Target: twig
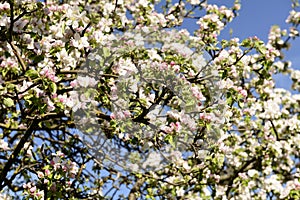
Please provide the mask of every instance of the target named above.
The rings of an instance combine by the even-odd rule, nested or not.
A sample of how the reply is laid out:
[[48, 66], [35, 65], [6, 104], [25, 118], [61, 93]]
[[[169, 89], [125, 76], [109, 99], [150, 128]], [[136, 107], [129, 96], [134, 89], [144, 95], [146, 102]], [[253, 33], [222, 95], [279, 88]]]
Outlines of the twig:
[[26, 66], [24, 61], [18, 52], [17, 48], [13, 43], [12, 41], [9, 41], [9, 43], [11, 47], [12, 48], [14, 53], [18, 60], [23, 70], [24, 73], [26, 70]]

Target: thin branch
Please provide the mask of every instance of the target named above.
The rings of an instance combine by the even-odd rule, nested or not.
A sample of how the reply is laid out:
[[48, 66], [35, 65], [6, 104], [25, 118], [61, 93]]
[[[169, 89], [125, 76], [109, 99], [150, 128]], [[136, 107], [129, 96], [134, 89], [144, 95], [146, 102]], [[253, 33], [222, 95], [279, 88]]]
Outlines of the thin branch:
[[26, 66], [24, 61], [18, 52], [17, 47], [12, 43], [14, 42], [10, 41], [8, 42], [13, 50], [14, 53], [18, 60], [18, 61], [22, 68], [24, 73], [25, 73], [27, 67]]
[[12, 166], [15, 162], [20, 152], [24, 146], [24, 145], [35, 130], [37, 123], [38, 125], [38, 120], [33, 120], [29, 126], [27, 130], [24, 134], [24, 135], [20, 140], [18, 144], [13, 152], [10, 156], [9, 159], [3, 168], [0, 174], [0, 191], [6, 186], [5, 183], [6, 178]]

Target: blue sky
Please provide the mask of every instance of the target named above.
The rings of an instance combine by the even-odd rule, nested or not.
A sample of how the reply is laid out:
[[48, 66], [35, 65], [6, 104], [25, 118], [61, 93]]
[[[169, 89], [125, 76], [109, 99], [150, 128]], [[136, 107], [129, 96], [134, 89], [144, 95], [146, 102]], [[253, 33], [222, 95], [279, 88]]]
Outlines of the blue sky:
[[[244, 38], [255, 35], [264, 40], [266, 40], [269, 29], [272, 25], [276, 24], [281, 25], [285, 25], [285, 21], [289, 13], [291, 6], [290, 0], [242, 0], [242, 7], [239, 13], [239, 15], [230, 25], [234, 30], [233, 35], [238, 36]], [[221, 2], [220, 0], [213, 2]], [[228, 33], [228, 29], [224, 31]], [[226, 0], [222, 1], [226, 3]]]
[[[282, 28], [288, 29], [289, 27], [285, 22], [288, 16], [291, 9], [291, 0], [242, 0], [242, 7], [237, 18], [234, 19], [225, 30], [223, 30], [221, 37], [230, 38], [229, 31], [231, 27], [233, 30], [233, 37], [239, 37], [241, 40], [250, 36], [256, 36], [265, 41], [267, 41], [268, 34], [271, 26], [274, 25], [278, 25]], [[284, 52], [286, 60], [292, 61], [292, 67], [300, 70], [300, 58], [299, 54], [300, 50], [300, 40], [299, 38], [295, 40], [291, 40], [292, 47], [289, 50]], [[279, 75], [275, 76], [276, 82], [276, 86], [281, 88], [290, 89], [291, 81], [287, 76]], [[229, 0], [215, 0], [214, 2], [219, 3], [232, 2]]]
[[[229, 28], [233, 28], [233, 36], [240, 37], [241, 39], [256, 35], [261, 39], [265, 41], [267, 40], [269, 30], [272, 25], [278, 25], [283, 28], [289, 28], [285, 22], [291, 8], [291, 0], [242, 0], [242, 8], [239, 13], [239, 15], [222, 33], [222, 37], [229, 38]], [[298, 39], [293, 41], [292, 42], [292, 47], [286, 54], [286, 58], [290, 60], [296, 62], [294, 63], [300, 65], [300, 57], [297, 55], [300, 50], [300, 40]], [[220, 2], [224, 3], [226, 2], [231, 2], [228, 0], [219, 1], [215, 0], [214, 2]]]
[[[256, 36], [266, 42], [267, 42], [268, 34], [270, 29], [272, 25], [278, 25], [282, 28], [288, 29], [289, 27], [285, 22], [288, 16], [291, 9], [291, 0], [241, 0], [242, 7], [239, 12], [239, 16], [234, 19], [222, 32], [219, 39], [228, 39], [232, 37], [237, 37], [241, 39], [241, 40], [252, 36]], [[299, 54], [300, 50], [300, 40], [299, 38], [295, 40], [291, 40], [292, 47], [288, 51], [284, 51], [286, 61], [287, 60], [292, 61], [292, 67], [300, 70], [300, 58]], [[275, 75], [276, 83], [276, 87], [282, 87], [280, 88], [290, 89], [291, 81], [288, 77], [281, 75]], [[213, 3], [219, 5], [225, 5], [231, 7], [234, 0], [208, 0], [208, 3]], [[190, 31], [199, 27], [192, 25], [191, 21], [187, 20], [183, 27], [188, 29]], [[232, 36], [229, 35], [230, 29], [233, 29]], [[194, 20], [193, 24], [196, 22]]]

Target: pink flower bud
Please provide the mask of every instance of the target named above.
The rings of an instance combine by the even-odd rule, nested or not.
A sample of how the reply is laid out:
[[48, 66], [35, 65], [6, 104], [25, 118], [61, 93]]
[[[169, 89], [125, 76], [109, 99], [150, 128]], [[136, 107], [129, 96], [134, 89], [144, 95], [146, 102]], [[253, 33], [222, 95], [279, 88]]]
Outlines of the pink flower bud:
[[127, 118], [131, 116], [131, 113], [130, 112], [126, 110], [126, 111], [123, 112], [124, 116]]
[[51, 160], [50, 163], [52, 166], [56, 164], [55, 163], [54, 160]]
[[240, 92], [243, 97], [247, 97], [247, 91], [245, 90], [241, 90]]
[[[49, 169], [45, 169], [45, 175], [48, 175], [46, 176], [50, 175], [50, 170]], [[54, 162], [54, 161], [53, 160], [53, 162]]]
[[111, 113], [110, 118], [112, 119], [116, 119], [116, 117], [114, 113]]
[[71, 87], [76, 87], [78, 85], [77, 80], [74, 80], [70, 82]]
[[203, 119], [201, 120], [205, 119], [205, 114], [204, 113], [200, 113], [200, 119]]
[[33, 193], [36, 191], [36, 186], [35, 186], [33, 187], [29, 190], [32, 194]]

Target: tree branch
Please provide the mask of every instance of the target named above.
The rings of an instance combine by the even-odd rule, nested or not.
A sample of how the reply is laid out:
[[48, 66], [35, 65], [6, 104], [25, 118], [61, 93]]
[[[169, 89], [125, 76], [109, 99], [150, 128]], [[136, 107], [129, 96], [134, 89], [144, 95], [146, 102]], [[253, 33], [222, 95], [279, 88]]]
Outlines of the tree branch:
[[20, 140], [18, 144], [13, 152], [10, 156], [9, 159], [3, 168], [0, 174], [0, 191], [6, 186], [5, 183], [6, 178], [8, 173], [12, 166], [15, 162], [20, 152], [24, 146], [24, 145], [35, 130], [37, 123], [38, 125], [38, 120], [33, 120], [32, 122], [25, 133], [24, 134], [24, 135]]

